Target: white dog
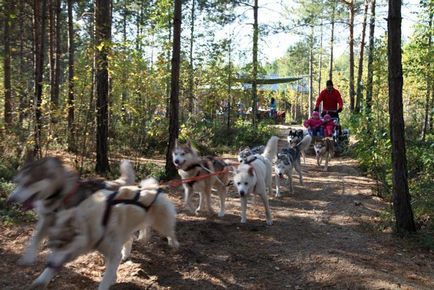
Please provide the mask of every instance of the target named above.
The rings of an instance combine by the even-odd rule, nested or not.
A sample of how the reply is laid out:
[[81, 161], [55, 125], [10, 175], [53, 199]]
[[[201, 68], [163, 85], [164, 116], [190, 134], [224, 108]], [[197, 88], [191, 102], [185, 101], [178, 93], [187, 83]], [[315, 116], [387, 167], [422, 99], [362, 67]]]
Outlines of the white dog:
[[303, 181], [300, 158], [300, 151], [298, 146], [295, 146], [295, 148], [285, 148], [280, 151], [282, 152], [278, 154], [277, 160], [275, 165], [276, 181], [276, 197], [281, 197], [280, 188], [280, 179], [287, 175], [289, 180], [289, 189], [290, 193], [293, 193], [293, 189], [292, 174], [294, 168], [299, 173], [300, 183], [303, 186]]
[[108, 290], [117, 280], [117, 270], [122, 258], [130, 254], [132, 239], [132, 233], [144, 227], [151, 227], [167, 238], [169, 245], [176, 248], [178, 244], [175, 233], [176, 215], [175, 207], [160, 189], [157, 181], [152, 178], [142, 182], [140, 186], [131, 186], [121, 187], [119, 192], [114, 192], [109, 195], [101, 191], [94, 194], [75, 207], [58, 213], [55, 224], [49, 231], [48, 246], [53, 250], [48, 258], [47, 267], [33, 283], [31, 288], [46, 287], [50, 281], [65, 264], [90, 251], [97, 250], [103, 254], [106, 262], [106, 269], [98, 290]]
[[196, 208], [195, 213], [198, 214], [206, 207], [209, 214], [213, 214], [214, 212], [211, 205], [211, 192], [213, 187], [216, 188], [220, 198], [220, 211], [218, 215], [219, 217], [223, 217], [225, 213], [225, 199], [227, 195], [230, 174], [228, 170], [232, 167], [222, 160], [214, 157], [201, 157], [195, 149], [191, 145], [189, 141], [185, 144], [181, 144], [176, 141], [175, 147], [172, 152], [173, 162], [177, 168], [179, 174], [183, 180], [188, 179], [194, 179], [183, 183], [184, 191], [184, 204], [192, 213], [194, 210], [191, 199], [194, 192], [199, 192], [200, 196], [199, 206]]
[[246, 223], [247, 196], [251, 193], [259, 194], [263, 202], [265, 210], [267, 224], [272, 226], [272, 218], [266, 191], [267, 187], [271, 194], [271, 174], [272, 176], [271, 168], [272, 166], [269, 160], [259, 155], [255, 155], [246, 163], [241, 163], [236, 172], [234, 178], [234, 184], [237, 190], [241, 200], [241, 223]]
[[16, 189], [9, 195], [8, 202], [16, 202], [22, 204], [25, 209], [31, 209], [35, 208], [38, 215], [38, 221], [30, 243], [20, 261], [21, 264], [31, 264], [35, 261], [40, 243], [47, 234], [48, 230], [55, 222], [55, 214], [62, 210], [75, 207], [95, 192], [102, 189], [110, 189], [115, 190], [124, 185], [130, 185], [134, 183], [135, 179], [135, 175], [131, 162], [125, 160], [120, 163], [121, 177], [113, 181], [105, 181], [101, 179], [87, 180], [81, 180], [78, 173], [75, 170], [64, 165], [60, 159], [53, 157], [47, 157], [27, 164], [20, 170], [14, 180], [17, 185]]

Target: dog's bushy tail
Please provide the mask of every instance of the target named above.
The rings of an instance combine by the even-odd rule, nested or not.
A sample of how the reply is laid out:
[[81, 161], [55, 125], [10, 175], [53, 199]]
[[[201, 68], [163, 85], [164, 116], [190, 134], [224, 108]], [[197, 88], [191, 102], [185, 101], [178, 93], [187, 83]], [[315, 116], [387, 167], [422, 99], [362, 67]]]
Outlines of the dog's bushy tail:
[[276, 136], [272, 136], [268, 141], [264, 150], [264, 153], [261, 155], [266, 158], [271, 162], [274, 162], [277, 157], [278, 149], [278, 144], [279, 138]]
[[312, 136], [308, 134], [309, 135], [305, 135], [303, 138], [296, 146], [299, 150], [301, 150], [305, 149], [309, 147], [312, 141]]
[[135, 172], [132, 164], [130, 160], [122, 160], [120, 165], [120, 169], [121, 175], [120, 179], [124, 180], [126, 184], [124, 185], [133, 185], [135, 181]]

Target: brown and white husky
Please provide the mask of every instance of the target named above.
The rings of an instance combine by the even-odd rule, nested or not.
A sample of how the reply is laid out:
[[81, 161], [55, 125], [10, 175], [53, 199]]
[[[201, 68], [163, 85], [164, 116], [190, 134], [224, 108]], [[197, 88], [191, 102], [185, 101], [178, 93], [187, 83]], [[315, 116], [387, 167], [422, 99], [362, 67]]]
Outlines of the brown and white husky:
[[[180, 144], [177, 139], [172, 154], [173, 162], [178, 170], [178, 173], [183, 180], [188, 179], [192, 181], [183, 183], [184, 191], [184, 206], [188, 208], [192, 212], [197, 214], [206, 209], [210, 215], [214, 213], [211, 204], [211, 194], [212, 188], [216, 189], [220, 198], [220, 210], [217, 216], [223, 217], [225, 213], [225, 199], [227, 195], [230, 175], [229, 171], [232, 167], [224, 161], [215, 157], [201, 157], [195, 148], [188, 142], [185, 144]], [[191, 200], [194, 192], [199, 192], [200, 196], [199, 205], [194, 212], [194, 209]]]

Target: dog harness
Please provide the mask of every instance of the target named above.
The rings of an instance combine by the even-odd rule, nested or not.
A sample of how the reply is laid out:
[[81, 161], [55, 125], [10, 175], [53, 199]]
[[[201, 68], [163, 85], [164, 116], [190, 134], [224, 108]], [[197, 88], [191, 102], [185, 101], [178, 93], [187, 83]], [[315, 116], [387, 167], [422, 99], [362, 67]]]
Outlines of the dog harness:
[[164, 192], [160, 187], [156, 193], [155, 197], [149, 205], [145, 205], [139, 201], [140, 195], [140, 189], [136, 191], [135, 196], [131, 199], [115, 199], [116, 195], [120, 192], [116, 191], [109, 195], [106, 200], [106, 206], [105, 211], [103, 217], [102, 224], [104, 228], [104, 231], [101, 237], [95, 244], [93, 248], [97, 248], [100, 244], [105, 236], [106, 230], [112, 207], [119, 204], [135, 205], [142, 208], [146, 212], [153, 206], [157, 199], [160, 193]]
[[155, 202], [158, 197], [158, 195], [163, 191], [160, 189], [158, 189], [155, 197], [150, 204], [146, 206], [139, 201], [140, 195], [140, 190], [137, 190], [133, 199], [115, 199], [115, 198], [118, 193], [118, 191], [111, 193], [107, 198], [106, 203], [106, 207], [103, 218], [102, 223], [102, 224], [105, 228], [107, 226], [111, 211], [112, 207], [119, 204], [135, 205], [140, 207], [146, 211], [148, 211], [152, 206]]

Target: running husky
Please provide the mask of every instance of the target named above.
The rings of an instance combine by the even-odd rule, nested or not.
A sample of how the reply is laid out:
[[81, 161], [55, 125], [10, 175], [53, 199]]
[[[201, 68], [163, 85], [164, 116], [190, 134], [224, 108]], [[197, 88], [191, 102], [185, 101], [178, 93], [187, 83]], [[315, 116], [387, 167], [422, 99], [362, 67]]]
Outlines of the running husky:
[[30, 243], [19, 263], [27, 265], [34, 263], [37, 255], [39, 246], [42, 240], [47, 234], [49, 229], [55, 222], [55, 214], [60, 211], [77, 206], [84, 200], [97, 191], [103, 189], [117, 190], [121, 186], [134, 184], [135, 174], [131, 162], [123, 160], [120, 167], [121, 175], [119, 179], [112, 181], [105, 181], [101, 179], [87, 180], [81, 180], [77, 171], [64, 165], [62, 161], [55, 157], [47, 157], [24, 165], [15, 178], [16, 188], [9, 196], [8, 202], [16, 202], [22, 204], [23, 208], [27, 210], [35, 208], [38, 215], [38, 221]]
[[293, 148], [283, 148], [278, 155], [277, 160], [275, 165], [276, 181], [276, 197], [281, 197], [280, 186], [280, 178], [283, 178], [285, 174], [288, 176], [289, 182], [289, 189], [290, 193], [293, 193], [293, 189], [292, 174], [294, 168], [299, 173], [300, 183], [303, 186], [303, 181], [300, 158], [300, 149], [298, 149], [302, 146], [301, 142]]
[[327, 171], [328, 169], [328, 164], [331, 158], [333, 157], [334, 153], [334, 142], [333, 140], [328, 138], [323, 138], [325, 139], [316, 139], [314, 144], [314, 148], [316, 156], [318, 166], [321, 166], [322, 161], [323, 157], [325, 159], [325, 163], [323, 171]]
[[241, 223], [246, 223], [247, 196], [251, 193], [259, 194], [264, 204], [267, 225], [272, 225], [272, 218], [268, 200], [267, 189], [270, 195], [272, 192], [272, 162], [277, 156], [277, 145], [279, 138], [273, 135], [268, 141], [263, 154], [257, 154], [248, 156], [239, 166], [234, 175], [234, 184], [241, 198]]
[[262, 146], [254, 147], [255, 148], [251, 149], [248, 147], [243, 150], [240, 150], [238, 159], [240, 163], [246, 163], [251, 157], [252, 156], [257, 155], [261, 155], [266, 158], [272, 163], [274, 162], [277, 156], [278, 146], [278, 142], [279, 138], [275, 136], [272, 136], [267, 142], [266, 147]]
[[175, 207], [160, 189], [158, 183], [155, 179], [151, 178], [141, 182], [140, 186], [126, 186], [108, 195], [102, 191], [98, 191], [75, 207], [61, 211], [57, 214], [54, 225], [49, 229], [48, 246], [52, 250], [48, 257], [48, 262], [46, 268], [32, 284], [30, 288], [45, 288], [51, 280], [65, 264], [86, 253], [96, 250], [103, 254], [106, 262], [106, 269], [98, 289], [107, 290], [117, 281], [117, 270], [122, 258], [129, 255], [132, 242], [132, 234], [139, 229], [151, 227], [167, 238], [170, 246], [175, 248], [179, 246], [175, 233], [176, 217]]
[[301, 129], [290, 129], [288, 136], [288, 140], [289, 146], [293, 148], [298, 145], [300, 144], [302, 146], [298, 146], [299, 149], [303, 158], [303, 163], [305, 164], [306, 155], [306, 151], [308, 150], [310, 145], [312, 141], [312, 137], [308, 134], [305, 135], [303, 130]]
[[[184, 191], [184, 206], [188, 208], [193, 213], [199, 214], [206, 207], [209, 214], [213, 214], [214, 212], [211, 205], [211, 196], [212, 186], [217, 189], [220, 199], [220, 211], [218, 215], [219, 217], [223, 217], [225, 213], [225, 199], [227, 195], [230, 175], [229, 171], [232, 167], [222, 160], [214, 157], [201, 157], [188, 141], [186, 144], [180, 144], [177, 139], [172, 154], [173, 162], [178, 170], [178, 174], [184, 179], [197, 178], [193, 181], [183, 183]], [[191, 199], [194, 192], [200, 192], [199, 206], [194, 210]], [[215, 172], [221, 172], [215, 175], [209, 175]]]

